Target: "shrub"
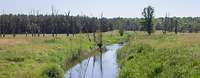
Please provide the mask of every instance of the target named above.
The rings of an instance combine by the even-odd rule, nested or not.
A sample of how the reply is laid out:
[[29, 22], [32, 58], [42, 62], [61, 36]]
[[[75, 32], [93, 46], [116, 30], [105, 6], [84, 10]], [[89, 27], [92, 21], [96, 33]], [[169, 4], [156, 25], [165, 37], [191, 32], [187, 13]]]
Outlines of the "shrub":
[[44, 78], [64, 78], [64, 72], [62, 68], [57, 65], [53, 64], [50, 64], [49, 66], [45, 68], [43, 72]]

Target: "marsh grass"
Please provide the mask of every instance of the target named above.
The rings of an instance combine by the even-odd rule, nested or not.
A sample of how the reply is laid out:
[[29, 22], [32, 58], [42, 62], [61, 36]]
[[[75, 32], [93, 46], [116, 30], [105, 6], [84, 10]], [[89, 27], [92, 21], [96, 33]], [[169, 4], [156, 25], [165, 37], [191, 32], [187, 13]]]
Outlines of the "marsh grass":
[[[68, 69], [77, 63], [84, 59], [88, 57], [96, 54], [96, 52], [97, 48], [94, 46], [94, 42], [93, 41], [89, 41], [85, 34], [77, 34], [73, 37], [74, 36], [67, 36], [63, 34], [59, 34], [57, 37], [53, 37], [52, 38], [50, 34], [48, 34], [44, 37], [31, 37], [29, 34], [27, 38], [24, 34], [20, 34], [22, 35], [17, 35], [14, 39], [11, 35], [10, 37], [9, 35], [4, 38], [0, 38], [0, 78], [43, 78], [47, 77], [52, 78], [63, 78], [64, 74], [63, 73]], [[114, 33], [112, 33], [117, 31], [113, 31], [113, 32], [107, 32], [103, 33], [103, 39], [104, 43], [109, 44], [116, 43], [124, 37], [118, 37], [118, 34]], [[88, 35], [92, 38], [92, 34]], [[81, 42], [81, 48], [79, 45]]]
[[144, 33], [138, 32], [134, 34], [134, 36], [126, 46], [119, 50], [117, 56], [120, 67], [119, 78], [199, 78], [200, 76], [200, 56], [199, 58], [200, 52], [200, 37], [198, 33], [194, 34], [187, 34], [189, 33], [175, 35], [171, 33], [164, 35], [160, 33], [156, 33], [151, 36], [145, 35]]

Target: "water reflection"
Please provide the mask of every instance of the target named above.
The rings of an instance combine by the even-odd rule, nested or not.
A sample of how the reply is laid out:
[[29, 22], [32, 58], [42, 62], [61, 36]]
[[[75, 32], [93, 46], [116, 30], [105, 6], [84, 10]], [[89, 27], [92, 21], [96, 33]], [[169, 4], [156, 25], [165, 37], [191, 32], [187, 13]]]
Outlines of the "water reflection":
[[104, 53], [100, 52], [101, 53], [96, 56], [90, 57], [87, 59], [78, 64], [73, 67], [68, 71], [66, 72], [65, 77], [66, 78], [115, 78], [117, 77], [117, 73], [118, 69], [117, 70], [116, 54], [116, 50], [122, 46], [118, 44], [114, 44], [116, 45], [111, 45], [106, 47], [107, 49], [108, 50]]

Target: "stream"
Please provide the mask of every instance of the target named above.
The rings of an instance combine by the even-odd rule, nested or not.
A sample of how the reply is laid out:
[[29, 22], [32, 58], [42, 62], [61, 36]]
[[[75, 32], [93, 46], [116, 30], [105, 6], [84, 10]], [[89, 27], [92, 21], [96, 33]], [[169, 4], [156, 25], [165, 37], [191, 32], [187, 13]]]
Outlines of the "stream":
[[107, 51], [101, 54], [95, 55], [97, 56], [92, 56], [84, 60], [80, 63], [71, 68], [65, 73], [64, 78], [117, 78], [118, 72], [118, 66], [116, 57], [116, 53], [117, 49], [121, 48], [123, 46], [119, 44], [114, 44], [112, 45], [106, 46], [107, 50]]

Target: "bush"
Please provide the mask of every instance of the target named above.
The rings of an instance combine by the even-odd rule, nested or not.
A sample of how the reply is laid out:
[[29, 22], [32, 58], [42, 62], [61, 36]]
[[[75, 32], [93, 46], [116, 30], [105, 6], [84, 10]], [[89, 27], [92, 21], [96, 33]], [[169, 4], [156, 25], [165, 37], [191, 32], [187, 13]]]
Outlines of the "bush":
[[44, 78], [64, 78], [64, 73], [63, 69], [59, 66], [54, 64], [50, 64], [48, 67], [47, 66], [43, 72]]

